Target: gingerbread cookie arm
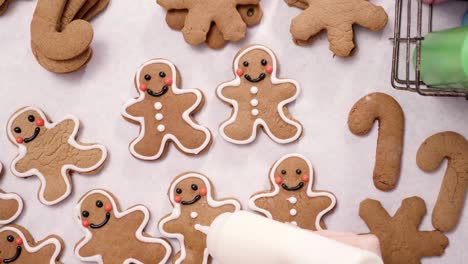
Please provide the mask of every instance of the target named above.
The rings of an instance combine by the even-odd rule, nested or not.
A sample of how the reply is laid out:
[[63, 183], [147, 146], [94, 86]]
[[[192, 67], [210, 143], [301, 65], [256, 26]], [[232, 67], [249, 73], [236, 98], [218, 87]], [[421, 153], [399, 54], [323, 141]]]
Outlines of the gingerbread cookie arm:
[[178, 230], [180, 226], [178, 219], [174, 219], [171, 215], [168, 215], [162, 219], [161, 220], [158, 225], [161, 233], [165, 232], [164, 233], [163, 235], [169, 237], [176, 237], [172, 234], [178, 234]]
[[348, 121], [348, 125], [350, 130], [353, 134], [362, 136], [368, 134], [375, 120], [379, 120], [379, 132], [377, 142], [376, 158], [373, 176], [374, 185], [379, 189], [384, 191], [388, 191], [395, 188], [400, 175], [403, 146], [404, 128], [404, 114], [402, 109], [398, 102], [392, 97], [383, 93], [372, 93], [360, 99], [352, 108], [349, 114]]
[[388, 20], [388, 16], [383, 7], [375, 5], [366, 1], [359, 1], [358, 7], [355, 9], [354, 18], [356, 23], [361, 26], [374, 31], [378, 31], [382, 29], [386, 26]]
[[452, 230], [459, 222], [464, 205], [468, 184], [468, 141], [461, 135], [454, 132], [441, 132], [430, 137], [425, 140], [420, 147], [417, 154], [417, 163], [418, 167], [427, 172], [435, 171], [441, 164], [444, 159], [448, 159], [448, 164], [433, 212], [432, 219], [433, 226], [437, 229], [446, 232]]
[[382, 206], [380, 202], [375, 200], [370, 199], [366, 199], [360, 203], [359, 215], [364, 221], [372, 232], [376, 232], [374, 231], [386, 225], [391, 219], [391, 217], [388, 213]]
[[419, 250], [421, 255], [424, 256], [442, 256], [449, 242], [448, 238], [442, 233], [438, 231], [423, 231], [425, 232], [420, 232], [419, 237], [420, 237], [420, 241], [425, 241], [425, 243], [421, 243], [420, 246]]
[[144, 116], [143, 109], [141, 106], [141, 102], [134, 99], [133, 99], [128, 102], [128, 103], [124, 105], [123, 113], [124, 113], [129, 117], [126, 117], [132, 120], [139, 117], [143, 117]]
[[394, 219], [397, 221], [404, 221], [407, 223], [412, 225], [416, 229], [418, 228], [423, 218], [427, 212], [425, 203], [420, 197], [412, 197], [404, 199], [400, 207], [395, 214]]
[[85, 237], [79, 241], [75, 247], [75, 251], [76, 255], [83, 259], [90, 258], [94, 256], [99, 255], [98, 249], [99, 243], [96, 241], [92, 239], [88, 241], [85, 241]]
[[320, 18], [322, 14], [320, 9], [308, 9], [307, 12], [303, 12], [294, 18], [293, 18], [291, 23], [290, 30], [294, 40], [305, 41], [309, 40], [313, 36], [317, 34], [324, 29], [325, 29], [326, 25]]
[[178, 9], [187, 9], [189, 6], [189, 1], [185, 0], [157, 0], [157, 3], [165, 9], [167, 10]]
[[[18, 218], [21, 213], [23, 209], [23, 202], [21, 198], [21, 197], [16, 194], [12, 193], [4, 193], [4, 192], [0, 190], [0, 225], [4, 225], [12, 222]], [[1, 169], [1, 164], [0, 167]]]
[[249, 199], [249, 203], [248, 204], [249, 208], [262, 214], [268, 218], [273, 219], [273, 217], [271, 211], [275, 208], [274, 204], [268, 203], [268, 202], [271, 198], [272, 197], [276, 195], [275, 193], [266, 193], [268, 194], [263, 193], [259, 193], [255, 195], [254, 195]]
[[91, 26], [88, 22], [81, 20], [76, 20], [68, 24], [60, 33], [57, 29], [60, 25], [60, 23], [67, 1], [59, 0], [39, 0], [36, 7], [31, 24], [31, 40], [38, 49], [47, 57], [54, 60], [67, 60], [75, 57], [83, 53], [89, 46], [93, 37], [93, 30]]

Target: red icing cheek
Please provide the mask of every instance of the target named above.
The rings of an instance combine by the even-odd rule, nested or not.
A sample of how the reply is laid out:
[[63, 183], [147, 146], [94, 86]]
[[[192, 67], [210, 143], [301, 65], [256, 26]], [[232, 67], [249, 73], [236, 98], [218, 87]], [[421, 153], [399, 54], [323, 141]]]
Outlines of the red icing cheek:
[[282, 178], [280, 177], [276, 177], [275, 179], [275, 183], [278, 184], [278, 185], [282, 183]]
[[22, 144], [24, 140], [23, 139], [22, 137], [18, 137], [17, 136], [16, 141], [18, 144]]
[[165, 78], [164, 80], [164, 84], [168, 86], [172, 85], [173, 84], [173, 80], [170, 78]]
[[41, 118], [36, 119], [36, 122], [35, 122], [38, 127], [40, 127], [44, 126], [44, 120]]
[[174, 200], [176, 203], [180, 203], [182, 199], [180, 196], [176, 196], [175, 195]]
[[105, 204], [105, 208], [106, 212], [108, 212], [112, 211], [113, 208], [111, 204]]
[[302, 181], [304, 182], [308, 182], [309, 180], [309, 175], [305, 174], [302, 176]]
[[83, 227], [87, 228], [87, 226], [88, 228], [90, 224], [88, 220], [83, 220], [82, 223]]
[[145, 92], [147, 89], [147, 85], [143, 84], [141, 84], [139, 88], [141, 91]]
[[273, 67], [271, 66], [267, 66], [266, 65], [265, 70], [268, 74], [271, 74], [273, 71]]
[[15, 242], [16, 244], [16, 245], [20, 246], [23, 245], [23, 240], [21, 238], [17, 238]]
[[207, 189], [205, 188], [201, 188], [199, 193], [200, 193], [201, 196], [206, 196], [207, 194]]
[[243, 76], [244, 72], [243, 70], [239, 68], [236, 72], [236, 73], [239, 77]]

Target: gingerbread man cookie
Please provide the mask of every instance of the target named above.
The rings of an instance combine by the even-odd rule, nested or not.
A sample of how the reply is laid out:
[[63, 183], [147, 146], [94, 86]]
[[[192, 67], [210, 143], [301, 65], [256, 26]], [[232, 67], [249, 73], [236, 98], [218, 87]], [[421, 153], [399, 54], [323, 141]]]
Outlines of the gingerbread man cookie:
[[59, 236], [52, 235], [41, 241], [36, 242], [25, 228], [15, 225], [11, 225], [0, 228], [0, 259], [2, 263], [27, 264], [33, 263], [38, 264], [59, 264], [61, 263], [59, 259], [63, 248], [63, 241]]
[[206, 235], [197, 229], [197, 226], [210, 226], [214, 219], [221, 214], [240, 210], [241, 206], [237, 200], [232, 199], [214, 200], [214, 192], [211, 183], [206, 176], [192, 172], [177, 176], [172, 183], [168, 193], [171, 203], [174, 207], [172, 213], [163, 218], [159, 223], [159, 230], [165, 236], [171, 238], [175, 238], [179, 240], [181, 250], [174, 257], [173, 263], [177, 264], [184, 263], [201, 263], [206, 264], [209, 260], [209, 254], [206, 248]]
[[10, 119], [7, 126], [7, 131], [9, 139], [19, 148], [19, 154], [13, 161], [11, 165], [11, 169], [14, 174], [19, 177], [25, 177], [36, 176], [40, 179], [41, 183], [40, 189], [38, 195], [40, 201], [46, 205], [53, 205], [62, 201], [70, 195], [72, 187], [70, 176], [73, 171], [80, 173], [87, 174], [95, 173], [100, 169], [107, 157], [107, 152], [104, 146], [97, 144], [84, 144], [78, 143], [75, 139], [77, 135], [79, 127], [79, 120], [73, 116], [67, 116], [61, 121], [54, 123], [49, 121], [44, 113], [39, 109], [31, 107], [26, 107], [17, 111]]
[[326, 214], [330, 212], [335, 207], [337, 202], [335, 196], [328, 192], [319, 192], [312, 190], [314, 182], [313, 168], [309, 160], [305, 157], [299, 154], [289, 154], [274, 163], [269, 176], [272, 190], [255, 194], [249, 199], [249, 207], [271, 219], [299, 226], [299, 227], [312, 230], [321, 230], [326, 228], [322, 218]]
[[239, 5], [258, 5], [261, 0], [205, 0], [201, 1], [195, 0], [157, 0], [158, 4], [168, 11], [173, 10], [187, 9], [188, 13], [182, 31], [186, 42], [193, 45], [197, 45], [206, 41], [208, 33], [213, 23], [214, 23], [221, 32], [225, 40], [232, 41], [239, 41], [245, 37], [246, 29], [247, 25], [243, 20], [236, 8]]
[[211, 135], [208, 129], [196, 123], [192, 116], [196, 112], [203, 106], [204, 100], [202, 92], [197, 89], [179, 89], [180, 78], [176, 67], [169, 61], [162, 59], [154, 59], [143, 64], [138, 70], [135, 77], [135, 83], [140, 97], [131, 99], [125, 103], [122, 112], [124, 118], [141, 126], [139, 136], [129, 146], [131, 154], [137, 158], [144, 160], [156, 160], [163, 156], [167, 149], [167, 145], [172, 141], [178, 149], [184, 153], [193, 155], [201, 153], [208, 148], [211, 142]]
[[222, 137], [229, 142], [236, 144], [247, 144], [253, 142], [256, 138], [258, 127], [262, 127], [269, 137], [278, 143], [284, 144], [292, 142], [298, 139], [302, 133], [302, 125], [297, 121], [293, 119], [288, 110], [287, 105], [296, 100], [300, 92], [300, 86], [296, 81], [288, 79], [278, 79], [276, 76], [278, 66], [275, 55], [269, 48], [259, 45], [253, 45], [242, 49], [237, 55], [234, 60], [233, 69], [236, 75], [234, 80], [221, 84], [217, 89], [217, 96], [223, 101], [232, 106], [233, 110], [230, 118], [220, 125], [219, 131]]
[[152, 237], [144, 232], [150, 218], [150, 214], [146, 206], [140, 205], [135, 206], [122, 212], [115, 196], [106, 191], [97, 189], [85, 194], [80, 200], [76, 209], [78, 214], [78, 218], [81, 228], [86, 235], [78, 243], [75, 247], [75, 254], [81, 261], [101, 263], [133, 263], [137, 264], [150, 263], [166, 263], [170, 256], [172, 250], [168, 242], [163, 239]]

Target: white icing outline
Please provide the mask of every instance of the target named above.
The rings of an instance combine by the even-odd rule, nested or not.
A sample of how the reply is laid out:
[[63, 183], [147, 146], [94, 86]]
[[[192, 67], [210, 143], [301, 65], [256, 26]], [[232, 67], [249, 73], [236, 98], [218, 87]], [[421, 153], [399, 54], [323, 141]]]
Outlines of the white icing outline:
[[278, 112], [283, 121], [297, 128], [297, 132], [292, 138], [282, 139], [276, 137], [271, 133], [270, 129], [266, 123], [262, 118], [256, 118], [252, 127], [252, 133], [251, 137], [245, 140], [236, 140], [229, 137], [224, 133], [225, 127], [233, 123], [234, 123], [237, 118], [239, 108], [237, 100], [230, 99], [223, 96], [222, 91], [226, 86], [239, 86], [241, 82], [240, 78], [236, 73], [234, 80], [223, 83], [218, 86], [216, 90], [217, 96], [223, 101], [232, 105], [233, 111], [230, 118], [222, 123], [219, 128], [220, 135], [227, 141], [236, 144], [247, 144], [253, 142], [256, 138], [259, 126], [262, 126], [269, 137], [274, 141], [281, 144], [285, 144], [290, 143], [298, 139], [302, 133], [302, 125], [294, 120], [287, 118], [283, 111], [284, 106], [296, 100], [301, 90], [299, 84], [295, 80], [289, 79], [279, 79], [276, 77], [277, 65], [277, 60], [275, 54], [267, 47], [260, 45], [255, 45], [249, 47], [242, 52], [235, 58], [233, 66], [235, 72], [237, 72], [239, 60], [247, 53], [255, 49], [261, 49], [269, 54], [273, 61], [273, 71], [270, 77], [273, 84], [291, 83], [296, 87], [296, 91], [295, 95], [279, 103], [277, 107]]
[[[87, 262], [95, 262], [101, 264], [103, 264], [102, 255], [96, 255], [88, 257], [83, 257], [79, 255], [80, 249], [88, 243], [92, 238], [92, 234], [88, 228], [83, 227], [81, 220], [81, 211], [82, 203], [91, 195], [96, 194], [100, 194], [104, 196], [110, 200], [112, 204], [112, 209], [115, 217], [119, 219], [125, 216], [130, 213], [137, 211], [141, 211], [144, 215], [144, 220], [136, 231], [135, 235], [139, 241], [146, 243], [150, 243], [154, 244], [158, 243], [165, 247], [166, 253], [164, 257], [160, 263], [166, 263], [171, 255], [172, 249], [168, 242], [162, 239], [153, 237], [148, 237], [143, 235], [144, 230], [147, 226], [150, 218], [150, 214], [148, 209], [142, 205], [137, 205], [119, 213], [117, 205], [113, 197], [107, 192], [100, 189], [96, 189], [89, 192], [84, 196], [80, 200], [75, 208], [77, 215], [77, 221], [81, 229], [85, 234], [85, 238], [78, 243], [75, 247], [74, 252], [77, 257], [82, 261]], [[136, 259], [130, 258], [125, 260], [124, 264], [128, 264], [132, 263], [139, 264], [145, 264]]]
[[0, 232], [9, 231], [16, 233], [23, 241], [23, 245], [22, 246], [29, 252], [34, 253], [51, 244], [55, 245], [55, 250], [49, 263], [52, 264], [56, 264], [56, 260], [59, 261], [58, 258], [62, 249], [62, 244], [57, 238], [53, 237], [47, 239], [41, 242], [38, 246], [34, 247], [29, 245], [28, 242], [27, 238], [25, 236], [22, 231], [12, 226], [6, 226], [1, 228], [0, 227]]
[[270, 172], [270, 180], [274, 188], [273, 192], [266, 193], [262, 193], [252, 196], [249, 200], [248, 204], [249, 208], [255, 211], [259, 212], [263, 214], [268, 218], [273, 219], [272, 215], [269, 211], [259, 207], [255, 205], [255, 201], [260, 198], [265, 198], [272, 197], [278, 194], [280, 191], [279, 185], [275, 183], [275, 172], [278, 166], [285, 160], [289, 158], [294, 157], [299, 158], [305, 161], [308, 167], [309, 173], [309, 180], [307, 188], [307, 196], [313, 198], [311, 197], [316, 197], [325, 196], [331, 199], [331, 205], [325, 209], [318, 214], [315, 223], [315, 228], [319, 231], [324, 229], [320, 226], [320, 221], [323, 216], [330, 211], [335, 207], [337, 202], [336, 198], [333, 194], [326, 192], [316, 192], [312, 190], [314, 179], [314, 173], [313, 168], [310, 161], [304, 156], [296, 153], [292, 153], [284, 156], [282, 158], [275, 162]]
[[[219, 207], [225, 205], [232, 205], [235, 207], [235, 211], [239, 211], [241, 209], [241, 205], [237, 200], [231, 199], [221, 201], [217, 201], [213, 199], [211, 188], [211, 184], [207, 177], [201, 174], [193, 172], [190, 172], [176, 179], [171, 185], [169, 192], [169, 197], [171, 202], [174, 206], [172, 213], [168, 216], [164, 217], [158, 224], [158, 228], [161, 234], [166, 237], [178, 239], [180, 246], [180, 256], [174, 264], [179, 264], [185, 259], [186, 255], [185, 247], [184, 242], [184, 236], [179, 233], [170, 233], [166, 232], [163, 228], [164, 224], [172, 220], [179, 218], [181, 213], [181, 204], [174, 202], [174, 189], [177, 184], [184, 180], [188, 178], [197, 178], [203, 181], [206, 187], [207, 193], [206, 197], [209, 206], [214, 208]], [[208, 264], [208, 259], [209, 254], [207, 248], [205, 248], [204, 255], [203, 264]]]
[[[201, 103], [203, 99], [203, 95], [198, 89], [181, 89], [177, 87], [177, 71], [173, 63], [167, 60], [161, 59], [153, 59], [143, 64], [138, 70], [135, 75], [136, 85], [139, 95], [137, 98], [133, 98], [127, 101], [123, 106], [121, 114], [126, 118], [138, 122], [141, 128], [138, 137], [131, 142], [129, 149], [132, 155], [143, 160], [155, 160], [161, 157], [164, 152], [167, 141], [172, 140], [183, 152], [191, 154], [197, 154], [203, 151], [209, 144], [211, 140], [211, 132], [205, 127], [195, 123], [191, 118], [190, 115]], [[146, 93], [137, 88], [140, 86], [139, 77], [143, 68], [148, 65], [157, 63], [165, 64], [171, 68], [173, 79], [172, 77], [173, 84], [170, 86], [174, 94], [184, 94], [191, 93], [196, 95], [197, 99], [195, 103], [183, 113], [182, 118], [187, 123], [196, 130], [202, 131], [206, 136], [205, 142], [200, 147], [193, 149], [189, 149], [182, 145], [175, 135], [169, 133], [165, 134], [161, 142], [159, 151], [154, 156], [145, 156], [140, 154], [135, 151], [135, 145], [139, 143], [143, 138], [145, 134], [145, 123], [143, 117], [135, 117], [129, 114], [126, 110], [129, 107], [144, 100]]]
[[[107, 151], [105, 147], [99, 144], [87, 145], [81, 145], [75, 140], [80, 126], [80, 121], [75, 116], [69, 115], [65, 116], [62, 120], [54, 123], [50, 123], [42, 110], [34, 107], [25, 107], [17, 112], [8, 120], [7, 131], [9, 139], [19, 148], [19, 153], [15, 159], [12, 162], [10, 167], [13, 174], [14, 174], [18, 177], [25, 178], [36, 175], [39, 178], [41, 183], [38, 195], [40, 202], [49, 206], [57, 204], [64, 200], [71, 194], [72, 186], [71, 181], [68, 176], [68, 171], [73, 171], [77, 173], [85, 173], [93, 171], [103, 165], [107, 157]], [[16, 170], [16, 163], [26, 156], [27, 148], [22, 144], [17, 144], [15, 138], [11, 131], [11, 127], [14, 120], [23, 113], [30, 110], [38, 113], [44, 121], [44, 128], [51, 129], [65, 120], [72, 120], [75, 125], [74, 129], [68, 139], [68, 143], [79, 150], [83, 150], [100, 149], [102, 152], [102, 156], [98, 163], [88, 168], [79, 168], [71, 164], [65, 164], [61, 169], [61, 174], [67, 187], [66, 193], [60, 197], [52, 201], [47, 201], [44, 196], [46, 185], [46, 181], [44, 176], [40, 171], [35, 168], [33, 168], [23, 173]]]
[[[5, 225], [10, 223], [17, 219], [22, 212], [24, 206], [22, 198], [18, 195], [14, 193], [10, 193], [2, 192], [2, 190], [0, 190], [0, 200], [12, 200], [10, 199], [16, 200], [18, 204], [18, 208], [17, 211], [11, 218], [7, 219], [4, 220], [0, 219], [0, 225]], [[0, 162], [0, 173], [3, 169], [3, 166]]]

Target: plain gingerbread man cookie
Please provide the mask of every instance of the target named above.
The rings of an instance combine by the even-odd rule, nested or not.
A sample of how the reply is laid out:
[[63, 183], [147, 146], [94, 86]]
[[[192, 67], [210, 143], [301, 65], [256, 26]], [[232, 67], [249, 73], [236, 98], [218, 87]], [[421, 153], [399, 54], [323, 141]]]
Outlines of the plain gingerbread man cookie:
[[302, 133], [302, 125], [297, 121], [293, 119], [288, 110], [287, 105], [296, 100], [300, 92], [299, 84], [296, 81], [288, 79], [279, 79], [276, 77], [278, 65], [275, 55], [269, 48], [259, 45], [253, 45], [245, 48], [240, 51], [234, 59], [233, 69], [236, 75], [234, 80], [219, 85], [217, 89], [217, 96], [226, 103], [232, 106], [233, 110], [229, 119], [222, 123], [219, 129], [221, 136], [226, 140], [235, 144], [247, 144], [254, 141], [260, 126], [275, 142], [283, 144], [289, 143], [299, 139]]
[[15, 225], [11, 225], [0, 228], [0, 259], [3, 263], [24, 264], [28, 264], [32, 263], [37, 264], [61, 264], [59, 260], [63, 247], [63, 242], [60, 237], [53, 235], [49, 236], [43, 240], [36, 242], [25, 228]]
[[190, 263], [197, 264], [201, 263], [205, 264], [209, 262], [209, 255], [206, 248], [206, 235], [197, 229], [197, 225], [206, 226], [210, 226], [214, 219], [221, 214], [240, 210], [241, 206], [237, 200], [231, 199], [215, 200], [214, 193], [211, 183], [206, 176], [196, 173], [186, 173], [175, 178], [171, 185], [168, 193], [171, 203], [174, 207], [172, 213], [164, 217], [159, 223], [159, 230], [165, 236], [171, 238], [175, 238], [179, 240], [181, 250], [174, 257], [173, 263], [178, 264], [182, 263], [186, 264]]
[[289, 154], [275, 162], [271, 169], [269, 177], [272, 187], [271, 191], [261, 192], [253, 195], [249, 201], [249, 207], [253, 210], [258, 212], [270, 218], [281, 222], [293, 224], [305, 229], [316, 230], [321, 230], [326, 227], [321, 217], [328, 213], [336, 206], [337, 201], [334, 195], [328, 192], [317, 192], [312, 189], [314, 182], [314, 174], [312, 166], [309, 160], [305, 157], [299, 154]]
[[130, 152], [135, 157], [144, 160], [156, 160], [163, 156], [167, 149], [167, 145], [172, 141], [179, 150], [186, 154], [199, 154], [208, 148], [211, 142], [211, 133], [207, 128], [197, 124], [192, 115], [203, 107], [204, 99], [202, 92], [197, 89], [179, 89], [180, 78], [176, 67], [169, 61], [162, 59], [154, 59], [143, 64], [138, 70], [135, 77], [135, 82], [139, 97], [131, 99], [126, 102], [122, 110], [123, 117], [129, 121], [141, 125], [139, 136], [130, 144]]
[[72, 189], [71, 174], [74, 171], [85, 174], [91, 174], [97, 172], [106, 160], [107, 152], [104, 146], [97, 144], [86, 144], [78, 143], [75, 139], [77, 135], [79, 127], [79, 120], [73, 116], [67, 116], [63, 120], [56, 123], [49, 122], [46, 116], [41, 110], [31, 107], [26, 107], [17, 111], [10, 119], [7, 126], [7, 131], [9, 139], [19, 148], [19, 154], [13, 161], [11, 165], [11, 170], [16, 176], [24, 178], [36, 175], [40, 180], [41, 184], [38, 196], [40, 201], [46, 205], [53, 205], [62, 201], [70, 195]]
[[142, 205], [138, 205], [121, 212], [120, 206], [114, 196], [107, 191], [96, 189], [85, 194], [80, 200], [76, 209], [81, 228], [86, 235], [78, 243], [75, 247], [75, 254], [81, 261], [101, 263], [134, 263], [138, 264], [145, 263], [166, 263], [170, 256], [172, 250], [168, 242], [163, 239], [151, 237], [144, 232], [149, 220], [150, 216], [148, 209]]

